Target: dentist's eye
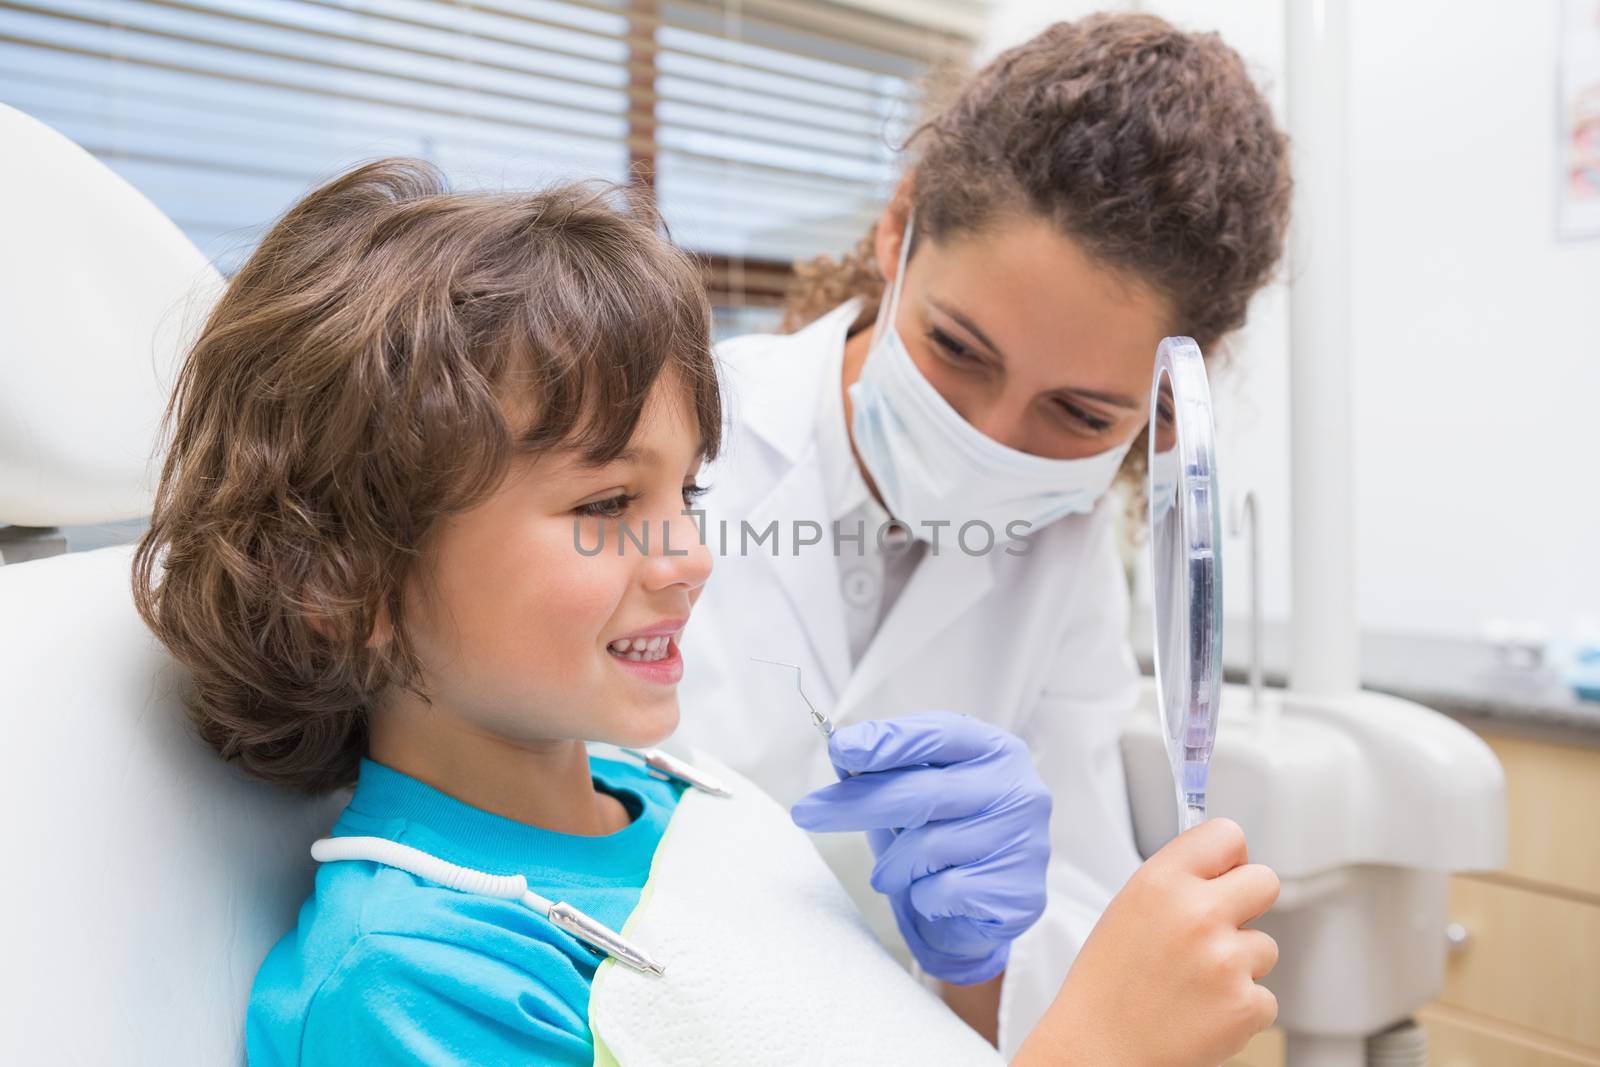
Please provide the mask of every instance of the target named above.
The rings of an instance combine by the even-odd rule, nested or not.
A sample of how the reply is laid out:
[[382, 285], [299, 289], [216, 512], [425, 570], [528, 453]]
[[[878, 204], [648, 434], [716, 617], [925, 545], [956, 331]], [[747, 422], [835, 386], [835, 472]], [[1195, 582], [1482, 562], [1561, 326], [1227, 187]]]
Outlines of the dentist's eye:
[[927, 331], [927, 337], [941, 352], [949, 364], [968, 369], [982, 369], [986, 366], [985, 361], [974, 352], [971, 348], [937, 327], [931, 325]]
[[692, 483], [683, 487], [683, 499], [686, 506], [690, 506], [698, 499], [709, 491], [710, 486], [703, 486], [696, 483]]
[[575, 513], [588, 517], [607, 518], [619, 518], [637, 498], [637, 494], [628, 494], [624, 493], [600, 500], [578, 505], [573, 509]]
[[1078, 405], [1065, 401], [1058, 403], [1058, 408], [1072, 421], [1088, 432], [1099, 434], [1105, 432], [1114, 425], [1112, 421], [1097, 415]]

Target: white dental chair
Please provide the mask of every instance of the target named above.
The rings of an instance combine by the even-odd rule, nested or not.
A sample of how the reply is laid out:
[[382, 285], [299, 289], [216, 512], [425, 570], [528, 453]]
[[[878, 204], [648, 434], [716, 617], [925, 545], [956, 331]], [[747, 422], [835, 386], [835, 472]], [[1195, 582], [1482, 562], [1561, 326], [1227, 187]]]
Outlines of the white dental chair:
[[156, 433], [178, 355], [220, 286], [220, 278], [163, 213], [90, 155], [22, 113], [0, 105], [0, 525], [0, 673], [4, 734], [0, 797], [7, 819], [0, 905], [6, 928], [0, 954], [0, 1064], [237, 1064], [243, 1062], [243, 1014], [255, 970], [270, 944], [288, 929], [312, 879], [307, 845], [330, 824], [343, 798], [302, 799], [246, 779], [191, 736], [181, 704], [186, 679], [137, 618], [130, 596], [130, 546], [42, 559], [65, 546], [55, 527], [137, 518], [147, 513]]

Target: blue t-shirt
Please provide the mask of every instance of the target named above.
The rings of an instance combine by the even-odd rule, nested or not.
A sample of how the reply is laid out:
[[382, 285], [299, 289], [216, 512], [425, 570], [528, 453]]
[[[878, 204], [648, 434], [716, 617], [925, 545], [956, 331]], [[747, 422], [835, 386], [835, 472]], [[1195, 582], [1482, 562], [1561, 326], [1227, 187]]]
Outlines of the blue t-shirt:
[[[255, 978], [247, 1020], [247, 1052], [251, 1066], [405, 1063], [450, 1064], [592, 1064], [594, 1055], [587, 1008], [598, 959], [589, 949], [520, 903], [448, 890], [396, 869], [365, 862], [337, 862], [320, 866], [313, 895], [301, 908], [297, 926], [271, 950]], [[553, 900], [563, 900], [619, 931], [637, 904], [654, 855], [680, 794], [680, 787], [654, 778], [642, 767], [592, 757], [590, 770], [597, 787], [621, 799], [634, 819], [615, 834], [587, 838], [540, 829], [464, 804], [400, 772], [364, 759], [354, 796], [332, 831], [332, 836], [378, 836], [405, 843], [457, 864], [497, 874], [523, 874], [532, 890]]]

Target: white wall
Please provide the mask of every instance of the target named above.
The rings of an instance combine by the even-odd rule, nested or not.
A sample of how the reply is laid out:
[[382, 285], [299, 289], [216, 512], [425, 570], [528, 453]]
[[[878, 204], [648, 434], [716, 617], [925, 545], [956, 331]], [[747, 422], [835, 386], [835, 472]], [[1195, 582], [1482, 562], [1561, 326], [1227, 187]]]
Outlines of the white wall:
[[1462, 632], [1493, 616], [1539, 619], [1560, 630], [1581, 613], [1600, 615], [1600, 447], [1594, 436], [1600, 402], [1600, 240], [1562, 244], [1555, 239], [1557, 3], [1452, 4], [1439, 0], [1357, 4], [1352, 25], [1358, 72], [1353, 81], [1353, 342], [1357, 355], [1357, 444], [1363, 617], [1393, 628]]
[[[1600, 618], [1600, 447], [1594, 440], [1600, 396], [1600, 241], [1560, 243], [1554, 235], [1557, 2], [1453, 4], [1440, 0], [1351, 0], [1351, 285], [1359, 587], [1363, 624], [1371, 629], [1477, 637], [1490, 619], [1536, 620], [1560, 635], [1582, 617]], [[1263, 293], [1235, 347], [1237, 363], [1216, 385], [1224, 494], [1253, 488], [1261, 495], [1265, 593], [1268, 617], [1288, 617], [1287, 327], [1282, 284]], [[1243, 55], [1283, 115], [1283, 0], [1155, 0], [1137, 5], [1190, 29], [1215, 29]], [[996, 9], [988, 51], [1016, 42], [1048, 22], [1090, 6], [1007, 0]], [[1225, 561], [1229, 615], [1248, 606], [1243, 545], [1230, 541]]]

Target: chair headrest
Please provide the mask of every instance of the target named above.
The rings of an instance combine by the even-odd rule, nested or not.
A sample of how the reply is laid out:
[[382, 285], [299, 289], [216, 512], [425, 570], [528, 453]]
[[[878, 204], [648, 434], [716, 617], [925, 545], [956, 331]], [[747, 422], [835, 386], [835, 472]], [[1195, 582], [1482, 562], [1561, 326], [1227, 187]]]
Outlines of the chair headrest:
[[[13, 755], [0, 779], [0, 803], [8, 813], [5, 878], [0, 878], [0, 911], [14, 918], [4, 937], [5, 992], [0, 1012], [0, 1063], [84, 1063], [243, 1064], [243, 1023], [253, 976], [271, 944], [294, 925], [296, 911], [313, 884], [309, 844], [324, 833], [347, 798], [342, 792], [312, 800], [248, 778], [194, 736], [184, 709], [190, 679], [138, 618], [131, 596], [129, 545], [0, 567], [0, 708], [5, 708], [5, 752]], [[83, 1025], [85, 1003], [112, 1005], [93, 1025]]]
[[0, 107], [0, 292], [0, 524], [39, 526], [101, 523], [147, 515], [158, 466], [152, 458], [179, 356], [221, 291], [222, 280], [201, 253], [161, 211], [113, 171], [53, 129], [13, 108]]

